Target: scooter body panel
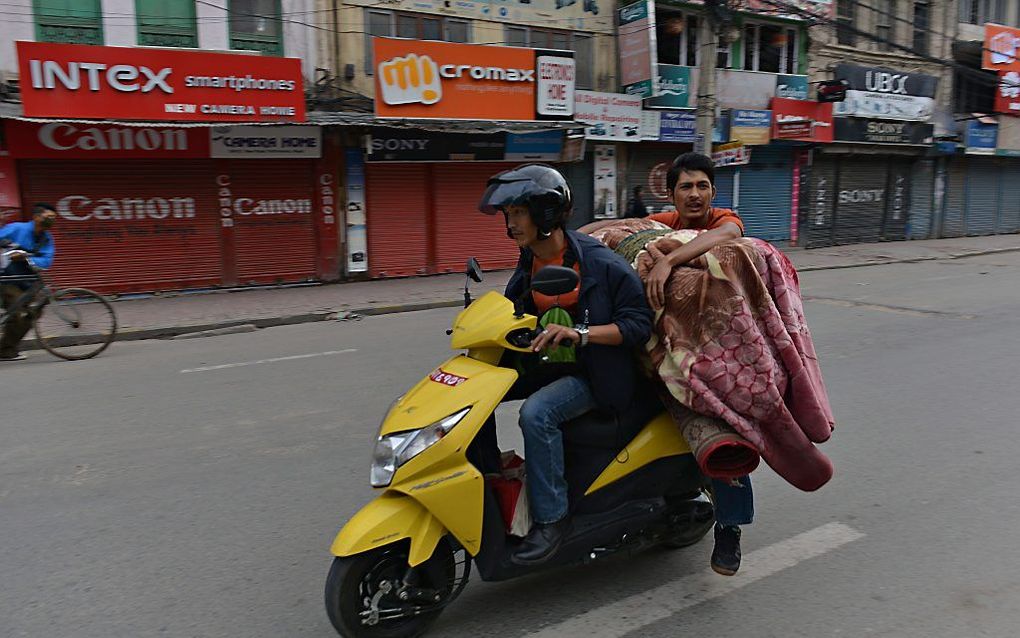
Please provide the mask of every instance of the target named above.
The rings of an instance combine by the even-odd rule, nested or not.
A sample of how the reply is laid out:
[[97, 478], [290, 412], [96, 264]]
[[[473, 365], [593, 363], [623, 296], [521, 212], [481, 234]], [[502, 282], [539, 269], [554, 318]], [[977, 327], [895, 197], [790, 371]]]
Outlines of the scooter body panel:
[[630, 443], [615, 458], [585, 492], [587, 496], [616, 482], [659, 459], [692, 453], [690, 447], [675, 424], [667, 413], [662, 413], [646, 425]]
[[517, 347], [507, 341], [507, 335], [520, 329], [534, 330], [537, 324], [537, 317], [530, 315], [514, 316], [514, 303], [496, 291], [489, 291], [457, 315], [452, 327], [451, 340], [451, 348], [458, 350], [501, 348], [527, 352], [527, 348]]
[[331, 554], [340, 557], [351, 556], [406, 539], [410, 540], [409, 565], [415, 566], [425, 562], [434, 552], [437, 545], [447, 531], [435, 516], [412, 498], [394, 491], [387, 491], [364, 507], [347, 522], [337, 535], [331, 546]]

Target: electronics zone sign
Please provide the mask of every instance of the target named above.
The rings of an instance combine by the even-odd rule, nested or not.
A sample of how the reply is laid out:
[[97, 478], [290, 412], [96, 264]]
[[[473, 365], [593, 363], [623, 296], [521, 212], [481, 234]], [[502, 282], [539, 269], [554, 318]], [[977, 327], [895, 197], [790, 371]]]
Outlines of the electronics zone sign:
[[304, 90], [299, 59], [176, 50], [115, 47], [18, 41], [17, 45], [24, 115], [32, 117], [46, 117], [142, 120], [299, 122], [305, 119]]

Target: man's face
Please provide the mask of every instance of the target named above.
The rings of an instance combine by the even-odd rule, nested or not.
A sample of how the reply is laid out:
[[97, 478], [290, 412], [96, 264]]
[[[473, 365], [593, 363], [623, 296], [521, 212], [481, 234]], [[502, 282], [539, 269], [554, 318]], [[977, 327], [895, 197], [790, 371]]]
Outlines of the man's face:
[[711, 203], [717, 191], [710, 181], [706, 173], [702, 171], [681, 172], [673, 193], [673, 202], [681, 217], [688, 222], [698, 222], [709, 214]]
[[57, 217], [57, 213], [52, 210], [48, 209], [35, 215], [34, 218], [37, 230], [45, 230], [53, 227]]
[[505, 211], [508, 231], [519, 247], [523, 248], [531, 245], [538, 240], [538, 229], [531, 218], [529, 210], [526, 206], [515, 205], [507, 207]]

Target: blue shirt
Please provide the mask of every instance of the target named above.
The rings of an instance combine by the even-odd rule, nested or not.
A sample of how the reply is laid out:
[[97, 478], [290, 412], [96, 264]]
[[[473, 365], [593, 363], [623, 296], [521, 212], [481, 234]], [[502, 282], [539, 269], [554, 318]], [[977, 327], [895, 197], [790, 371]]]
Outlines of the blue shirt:
[[5, 239], [17, 244], [22, 249], [32, 254], [28, 257], [29, 263], [38, 268], [47, 269], [51, 267], [54, 258], [55, 248], [52, 234], [45, 230], [38, 239], [35, 232], [35, 226], [34, 221], [9, 223], [0, 228], [0, 240]]

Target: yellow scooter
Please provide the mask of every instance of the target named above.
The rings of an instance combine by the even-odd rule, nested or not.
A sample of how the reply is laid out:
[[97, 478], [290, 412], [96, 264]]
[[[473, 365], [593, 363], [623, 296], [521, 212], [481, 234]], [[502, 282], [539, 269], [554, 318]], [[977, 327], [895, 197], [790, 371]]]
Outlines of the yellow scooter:
[[[610, 554], [653, 546], [682, 547], [698, 542], [713, 526], [714, 512], [690, 449], [657, 399], [648, 400], [646, 408], [617, 418], [592, 412], [563, 426], [567, 480], [569, 485], [571, 530], [554, 557], [539, 567], [518, 566], [508, 560], [519, 539], [510, 535], [494, 492], [481, 471], [481, 432], [518, 378], [516, 369], [501, 366], [506, 351], [530, 352], [529, 345], [536, 333], [537, 317], [524, 314], [518, 304], [493, 291], [473, 302], [465, 285], [465, 308], [453, 322], [451, 348], [467, 352], [448, 359], [393, 404], [381, 425], [371, 470], [371, 484], [382, 492], [345, 524], [330, 547], [335, 557], [324, 588], [327, 613], [336, 630], [345, 637], [398, 638], [421, 635], [466, 586], [473, 561], [484, 581], [504, 580], [552, 566], [589, 562]], [[578, 281], [575, 270], [548, 266], [532, 277], [531, 289], [552, 297], [575, 289]], [[468, 263], [467, 278], [480, 283], [482, 270], [473, 258]]]

